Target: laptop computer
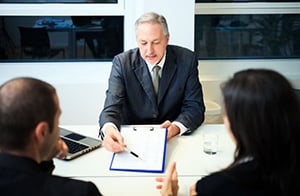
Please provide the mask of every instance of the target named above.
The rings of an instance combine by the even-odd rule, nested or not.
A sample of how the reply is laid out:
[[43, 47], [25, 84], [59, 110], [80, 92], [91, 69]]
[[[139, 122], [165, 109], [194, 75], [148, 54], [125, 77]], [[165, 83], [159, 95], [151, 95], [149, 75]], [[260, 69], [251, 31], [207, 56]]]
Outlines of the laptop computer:
[[70, 130], [60, 127], [60, 136], [65, 142], [68, 145], [69, 151], [64, 159], [65, 160], [71, 160], [73, 159], [89, 152], [100, 147], [102, 143], [102, 141], [94, 138], [77, 133], [74, 132]]

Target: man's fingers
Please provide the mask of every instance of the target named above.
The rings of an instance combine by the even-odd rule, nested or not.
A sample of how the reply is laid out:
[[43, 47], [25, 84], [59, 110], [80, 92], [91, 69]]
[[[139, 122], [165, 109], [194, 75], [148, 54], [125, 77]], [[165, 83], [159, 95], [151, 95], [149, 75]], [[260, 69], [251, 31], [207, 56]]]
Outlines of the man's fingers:
[[172, 123], [168, 120], [167, 120], [160, 125], [162, 128], [168, 128], [171, 124]]
[[121, 146], [125, 146], [124, 141], [124, 139], [122, 135], [118, 132], [119, 133], [116, 133], [113, 135], [112, 136], [113, 141], [117, 143]]
[[110, 151], [115, 152], [120, 152], [124, 151], [124, 150], [126, 146], [124, 143], [124, 139], [120, 133], [118, 132], [109, 132], [109, 133], [105, 135], [103, 142], [104, 147]]
[[68, 151], [68, 147], [66, 143], [61, 139], [59, 139], [57, 144], [56, 147], [55, 153], [57, 158], [61, 159], [65, 158], [65, 155], [66, 157]]
[[104, 147], [110, 151], [115, 152], [119, 152], [123, 151], [123, 148], [125, 147], [123, 147], [117, 142], [111, 138], [106, 136], [103, 141], [103, 143]]

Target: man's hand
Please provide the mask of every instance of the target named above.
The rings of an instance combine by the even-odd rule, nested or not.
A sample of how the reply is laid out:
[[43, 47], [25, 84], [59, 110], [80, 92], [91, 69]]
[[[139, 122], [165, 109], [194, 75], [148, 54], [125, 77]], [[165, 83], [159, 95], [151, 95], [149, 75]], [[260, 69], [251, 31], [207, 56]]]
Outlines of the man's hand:
[[106, 125], [108, 126], [105, 126], [103, 131], [104, 133], [103, 146], [108, 150], [112, 152], [121, 152], [125, 150], [126, 145], [124, 144], [124, 140], [123, 136], [122, 136], [117, 128], [111, 125]]
[[61, 139], [59, 139], [58, 143], [56, 147], [56, 148], [58, 152], [56, 155], [57, 158], [62, 159], [66, 156], [69, 149], [68, 148], [67, 144]]
[[68, 147], [64, 141], [60, 138], [59, 138], [55, 147], [54, 146], [53, 152], [50, 152], [52, 153], [47, 156], [49, 157], [43, 157], [46, 159], [41, 161], [49, 161], [53, 159], [55, 157], [60, 158], [58, 159], [63, 159], [66, 155], [68, 151]]
[[161, 124], [161, 127], [164, 128], [168, 128], [168, 141], [173, 137], [179, 134], [180, 130], [180, 128], [174, 124], [173, 124], [168, 120], [165, 121], [165, 122]]
[[172, 162], [170, 167], [167, 172], [167, 176], [165, 178], [161, 177], [156, 178], [156, 181], [163, 184], [160, 184], [155, 187], [160, 190], [161, 190], [161, 195], [164, 196], [177, 196], [178, 192], [179, 189], [177, 172], [176, 167], [176, 163], [174, 162]]

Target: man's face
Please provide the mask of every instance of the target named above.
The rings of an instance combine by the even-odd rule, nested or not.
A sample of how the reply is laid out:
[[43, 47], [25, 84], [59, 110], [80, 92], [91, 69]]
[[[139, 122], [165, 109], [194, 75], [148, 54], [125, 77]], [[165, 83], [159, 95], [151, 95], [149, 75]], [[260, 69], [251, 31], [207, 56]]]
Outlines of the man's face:
[[164, 35], [163, 32], [162, 26], [159, 24], [143, 23], [138, 26], [136, 30], [136, 38], [140, 53], [143, 59], [147, 62], [154, 65], [158, 63], [162, 58], [168, 44], [169, 39], [169, 35]]

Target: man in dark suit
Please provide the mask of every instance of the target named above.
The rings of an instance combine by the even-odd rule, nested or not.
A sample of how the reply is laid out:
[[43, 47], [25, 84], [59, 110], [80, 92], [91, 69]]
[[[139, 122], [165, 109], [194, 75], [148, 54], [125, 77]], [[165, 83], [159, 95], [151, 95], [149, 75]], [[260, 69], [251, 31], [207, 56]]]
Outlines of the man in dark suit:
[[0, 86], [0, 192], [2, 196], [15, 196], [19, 195], [42, 196], [64, 196], [68, 195], [77, 196], [100, 196], [101, 194], [97, 188], [93, 183], [57, 176], [51, 174], [54, 168], [53, 157], [63, 158], [66, 154], [68, 147], [60, 138], [60, 133], [58, 125], [61, 112], [58, 97], [54, 88], [49, 84], [37, 79], [29, 78], [15, 78], [5, 83]]
[[[109, 81], [109, 85], [103, 110], [100, 115], [99, 119], [100, 129], [100, 135], [103, 140], [103, 144], [106, 149], [115, 152], [120, 152], [124, 150], [126, 145], [119, 131], [120, 125], [125, 124], [161, 124], [161, 127], [168, 127], [168, 139], [178, 135], [190, 133], [200, 126], [204, 119], [205, 105], [204, 107], [202, 88], [199, 80], [198, 69], [198, 62], [195, 53], [185, 48], [168, 44], [169, 40], [169, 33], [166, 19], [162, 16], [155, 13], [146, 13], [137, 20], [135, 25], [138, 48], [132, 49], [118, 55], [113, 59], [113, 63]], [[153, 67], [159, 66], [158, 76], [159, 80], [158, 92], [156, 94], [155, 87], [158, 85]]]

